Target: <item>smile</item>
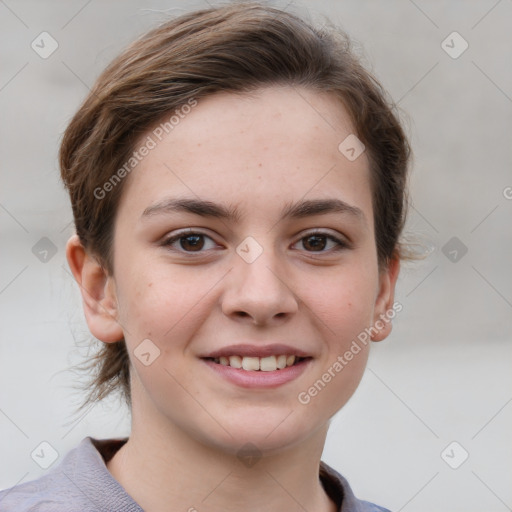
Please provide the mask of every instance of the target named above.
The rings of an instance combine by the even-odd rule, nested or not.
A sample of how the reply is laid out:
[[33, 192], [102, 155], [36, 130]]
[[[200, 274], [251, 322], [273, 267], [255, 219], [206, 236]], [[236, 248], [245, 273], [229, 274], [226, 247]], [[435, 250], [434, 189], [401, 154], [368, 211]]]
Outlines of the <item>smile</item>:
[[205, 358], [218, 364], [248, 371], [259, 371], [268, 372], [285, 369], [285, 368], [293, 366], [306, 358], [300, 357], [293, 355], [272, 355], [265, 357], [256, 357], [234, 355], [230, 356], [222, 356], [218, 358]]
[[[201, 359], [210, 369], [214, 375], [221, 377], [221, 379], [242, 388], [255, 389], [266, 389], [277, 388], [296, 379], [306, 371], [313, 361], [313, 357], [297, 357], [293, 355], [287, 356], [286, 355], [259, 357], [247, 356], [243, 357], [235, 355], [233, 356], [224, 356], [217, 358], [206, 357]], [[278, 363], [282, 367], [278, 368]]]

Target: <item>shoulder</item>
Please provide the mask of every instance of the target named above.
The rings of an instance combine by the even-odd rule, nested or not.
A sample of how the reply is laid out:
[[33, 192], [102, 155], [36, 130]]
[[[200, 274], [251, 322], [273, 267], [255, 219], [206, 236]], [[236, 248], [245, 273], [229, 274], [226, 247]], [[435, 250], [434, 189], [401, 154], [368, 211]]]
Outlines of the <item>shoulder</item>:
[[320, 478], [324, 487], [331, 498], [339, 507], [339, 512], [390, 512], [388, 509], [369, 502], [356, 498], [347, 480], [342, 475], [322, 461], [320, 463]]
[[4, 512], [62, 512], [67, 509], [70, 510], [70, 505], [76, 502], [76, 496], [73, 495], [73, 490], [63, 484], [59, 478], [55, 478], [56, 474], [46, 475], [36, 480], [15, 486], [0, 492], [0, 509]]
[[39, 479], [18, 485], [0, 492], [0, 511], [5, 512], [96, 512], [116, 509], [111, 507], [123, 506], [120, 510], [125, 510], [133, 512], [141, 512], [140, 507], [126, 494], [122, 488], [109, 473], [102, 456], [95, 446], [96, 441], [90, 438], [85, 438], [79, 446], [70, 451], [58, 466]]

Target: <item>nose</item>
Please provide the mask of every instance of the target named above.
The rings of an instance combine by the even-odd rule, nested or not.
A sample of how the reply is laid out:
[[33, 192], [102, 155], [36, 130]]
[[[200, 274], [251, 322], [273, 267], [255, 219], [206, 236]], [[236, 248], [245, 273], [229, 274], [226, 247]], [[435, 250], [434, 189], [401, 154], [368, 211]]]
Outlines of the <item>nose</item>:
[[298, 299], [292, 289], [292, 284], [277, 256], [270, 250], [266, 250], [252, 263], [247, 262], [236, 254], [234, 256], [234, 267], [228, 275], [222, 300], [222, 310], [225, 315], [233, 319], [258, 325], [270, 325], [287, 321], [298, 309]]

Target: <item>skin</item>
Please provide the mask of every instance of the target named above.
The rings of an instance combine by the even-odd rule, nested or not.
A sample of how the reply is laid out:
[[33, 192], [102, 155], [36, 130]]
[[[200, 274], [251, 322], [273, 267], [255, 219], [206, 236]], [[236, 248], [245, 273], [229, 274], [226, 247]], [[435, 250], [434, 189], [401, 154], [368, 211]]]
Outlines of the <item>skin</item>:
[[[227, 511], [336, 510], [318, 480], [318, 468], [330, 418], [348, 401], [360, 382], [368, 358], [369, 342], [307, 406], [297, 400], [299, 392], [307, 390], [349, 348], [355, 337], [392, 307], [399, 263], [394, 259], [386, 269], [378, 269], [367, 153], [350, 162], [337, 147], [354, 130], [347, 112], [333, 95], [289, 87], [267, 87], [250, 95], [218, 94], [203, 99], [143, 160], [128, 177], [115, 221], [113, 275], [108, 275], [74, 236], [68, 241], [67, 256], [72, 272], [81, 286], [86, 318], [92, 334], [106, 343], [126, 339], [132, 366], [132, 431], [129, 441], [108, 464], [109, 471], [146, 511], [180, 510]], [[274, 390], [243, 389], [225, 380], [207, 367], [199, 356], [234, 343], [286, 343], [311, 353], [313, 361], [298, 378]], [[146, 208], [168, 197], [195, 198], [238, 207], [242, 218], [235, 222], [179, 212], [142, 215]], [[298, 219], [279, 219], [283, 206], [303, 200], [337, 198], [361, 210], [362, 214], [329, 213]], [[183, 228], [193, 228], [205, 234], [198, 253], [185, 237], [166, 247], [163, 242]], [[235, 250], [248, 235], [254, 238], [264, 251], [253, 263], [247, 263]], [[133, 354], [143, 339], [149, 339], [160, 349], [160, 356], [146, 367]], [[248, 441], [257, 447], [263, 457], [250, 468], [236, 454]], [[323, 237], [318, 250], [307, 236], [316, 228], [349, 244], [336, 252], [336, 244]], [[392, 324], [388, 322], [372, 339], [377, 342], [388, 336]]]

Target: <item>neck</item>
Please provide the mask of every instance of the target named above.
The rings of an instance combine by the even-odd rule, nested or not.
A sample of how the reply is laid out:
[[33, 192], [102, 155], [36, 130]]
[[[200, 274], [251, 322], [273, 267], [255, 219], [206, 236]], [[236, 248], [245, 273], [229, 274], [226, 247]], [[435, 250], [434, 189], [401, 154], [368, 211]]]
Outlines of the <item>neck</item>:
[[292, 448], [277, 454], [258, 456], [253, 459], [229, 453], [214, 446], [203, 444], [175, 425], [161, 425], [156, 430], [146, 414], [141, 417], [134, 409], [132, 419], [132, 432], [129, 440], [107, 464], [108, 469], [131, 496], [147, 512], [157, 512], [171, 510], [182, 510], [191, 512], [223, 510], [227, 512], [243, 510], [249, 512], [264, 510], [271, 512], [315, 510], [325, 512], [332, 512], [337, 509], [325, 492], [319, 479], [319, 463], [327, 431], [327, 426]]

